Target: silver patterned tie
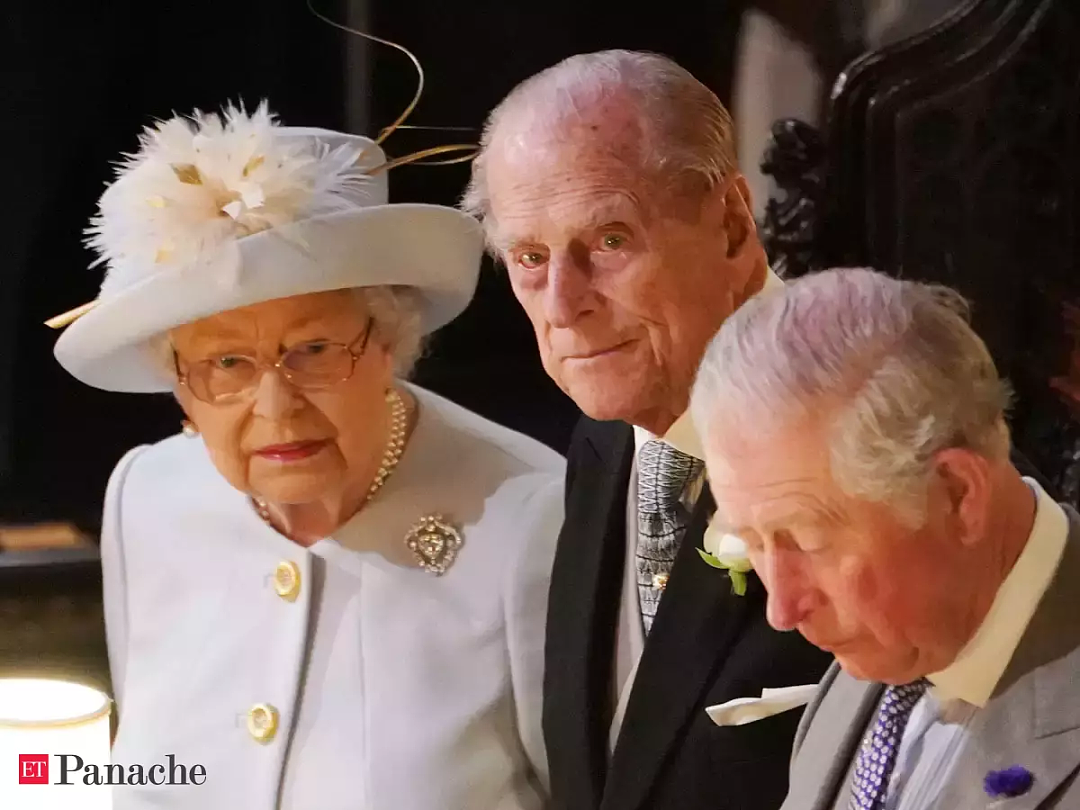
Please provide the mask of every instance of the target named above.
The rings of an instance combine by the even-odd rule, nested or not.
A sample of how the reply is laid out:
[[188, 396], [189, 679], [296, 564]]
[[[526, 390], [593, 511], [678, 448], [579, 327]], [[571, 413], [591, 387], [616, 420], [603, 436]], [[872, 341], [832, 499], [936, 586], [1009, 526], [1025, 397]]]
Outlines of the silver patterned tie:
[[884, 805], [904, 730], [913, 708], [929, 686], [928, 680], [923, 679], [910, 684], [888, 687], [880, 704], [875, 722], [863, 741], [856, 759], [849, 810], [881, 810]]
[[641, 613], [646, 634], [650, 631], [657, 608], [690, 517], [690, 510], [680, 501], [688, 482], [699, 474], [703, 466], [701, 461], [659, 440], [646, 441], [639, 452], [637, 470], [638, 539], [636, 556], [637, 576]]

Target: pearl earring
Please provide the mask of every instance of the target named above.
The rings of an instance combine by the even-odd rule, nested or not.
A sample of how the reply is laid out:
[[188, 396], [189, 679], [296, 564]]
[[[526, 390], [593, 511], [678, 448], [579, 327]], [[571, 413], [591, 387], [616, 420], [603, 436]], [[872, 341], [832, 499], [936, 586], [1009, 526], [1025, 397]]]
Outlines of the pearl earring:
[[188, 438], [196, 438], [199, 434], [199, 430], [194, 424], [194, 423], [188, 420], [182, 420], [182, 434]]

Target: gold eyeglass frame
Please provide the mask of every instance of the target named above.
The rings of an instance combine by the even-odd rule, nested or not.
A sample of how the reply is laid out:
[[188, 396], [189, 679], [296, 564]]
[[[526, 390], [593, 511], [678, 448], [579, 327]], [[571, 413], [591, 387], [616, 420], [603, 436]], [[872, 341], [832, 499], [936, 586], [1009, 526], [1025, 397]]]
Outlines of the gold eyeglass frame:
[[[374, 318], [370, 316], [362, 332], [348, 344], [332, 341], [306, 341], [283, 351], [277, 361], [270, 363], [246, 355], [228, 354], [224, 356], [240, 358], [253, 362], [257, 373], [272, 370], [278, 374], [292, 386], [301, 391], [315, 391], [326, 390], [342, 383], [351, 378], [355, 372], [357, 363], [365, 354], [374, 325]], [[290, 371], [284, 364], [288, 355], [298, 347], [318, 342], [324, 345], [344, 348], [350, 356], [351, 361], [348, 373], [336, 380], [327, 384], [314, 386], [297, 383], [290, 375]], [[239, 400], [256, 388], [261, 375], [256, 376], [254, 384], [240, 390], [211, 399], [200, 396], [189, 382], [191, 367], [203, 365], [214, 362], [215, 358], [209, 358], [190, 364], [187, 372], [180, 369], [178, 352], [173, 348], [173, 361], [178, 383], [188, 389], [196, 399], [210, 405], [220, 405]], [[362, 340], [358, 352], [353, 348]]]

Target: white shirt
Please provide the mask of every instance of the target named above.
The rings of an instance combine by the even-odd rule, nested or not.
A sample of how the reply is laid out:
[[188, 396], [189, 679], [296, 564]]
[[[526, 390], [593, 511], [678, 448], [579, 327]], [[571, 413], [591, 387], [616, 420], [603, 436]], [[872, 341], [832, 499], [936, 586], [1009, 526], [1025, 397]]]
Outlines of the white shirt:
[[968, 741], [968, 729], [981, 708], [985, 706], [1005, 671], [1037, 607], [1056, 572], [1065, 548], [1068, 532], [1068, 520], [1063, 510], [1034, 480], [1025, 479], [1036, 496], [1036, 515], [1028, 542], [997, 594], [989, 612], [977, 632], [949, 667], [929, 677], [933, 686], [914, 707], [903, 735], [884, 810], [931, 810]]
[[[643, 428], [634, 426], [635, 449], [626, 504], [626, 549], [623, 584], [616, 637], [614, 676], [615, 709], [609, 739], [609, 752], [614, 750], [632, 688], [635, 674], [645, 645], [645, 635], [641, 616], [637, 580], [636, 558], [637, 540], [637, 461], [641, 448], [647, 441], [658, 438]], [[705, 460], [702, 444], [689, 411], [676, 420], [663, 437], [664, 441], [679, 450], [700, 460]], [[759, 294], [782, 287], [783, 281], [770, 269]], [[692, 504], [697, 500], [704, 479], [689, 482], [685, 499]]]

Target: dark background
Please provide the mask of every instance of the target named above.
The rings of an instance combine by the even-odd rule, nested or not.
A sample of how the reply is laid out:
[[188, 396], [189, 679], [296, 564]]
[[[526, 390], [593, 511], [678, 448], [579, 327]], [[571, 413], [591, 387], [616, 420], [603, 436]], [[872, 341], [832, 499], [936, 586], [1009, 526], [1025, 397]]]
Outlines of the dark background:
[[[242, 100], [250, 108], [266, 97], [285, 124], [331, 127], [374, 135], [400, 113], [414, 92], [415, 74], [403, 54], [335, 30], [310, 14], [302, 0], [83, 3], [66, 5], [12, 0], [3, 14], [3, 166], [3, 267], [0, 271], [0, 523], [69, 520], [95, 533], [107, 475], [126, 448], [176, 432], [181, 413], [169, 396], [111, 394], [86, 387], [66, 375], [51, 356], [57, 334], [43, 320], [95, 297], [101, 277], [80, 239], [119, 153], [135, 149], [137, 133], [155, 117], [219, 108], [228, 100]], [[673, 56], [728, 101], [742, 0], [689, 0], [664, 7], [566, 0], [528, 4], [501, 2], [442, 3], [431, 0], [316, 0], [321, 12], [411, 48], [427, 71], [427, 90], [410, 123], [476, 128], [464, 138], [475, 140], [485, 115], [518, 81], [570, 54], [610, 47], [654, 50]], [[491, 418], [528, 433], [562, 451], [577, 412], [541, 371], [529, 325], [514, 301], [502, 273], [487, 263], [476, 300], [464, 316], [436, 336], [414, 379]], [[391, 199], [455, 204], [467, 178], [467, 166], [395, 168], [391, 177]], [[391, 156], [462, 137], [462, 133], [400, 132], [384, 144]]]

